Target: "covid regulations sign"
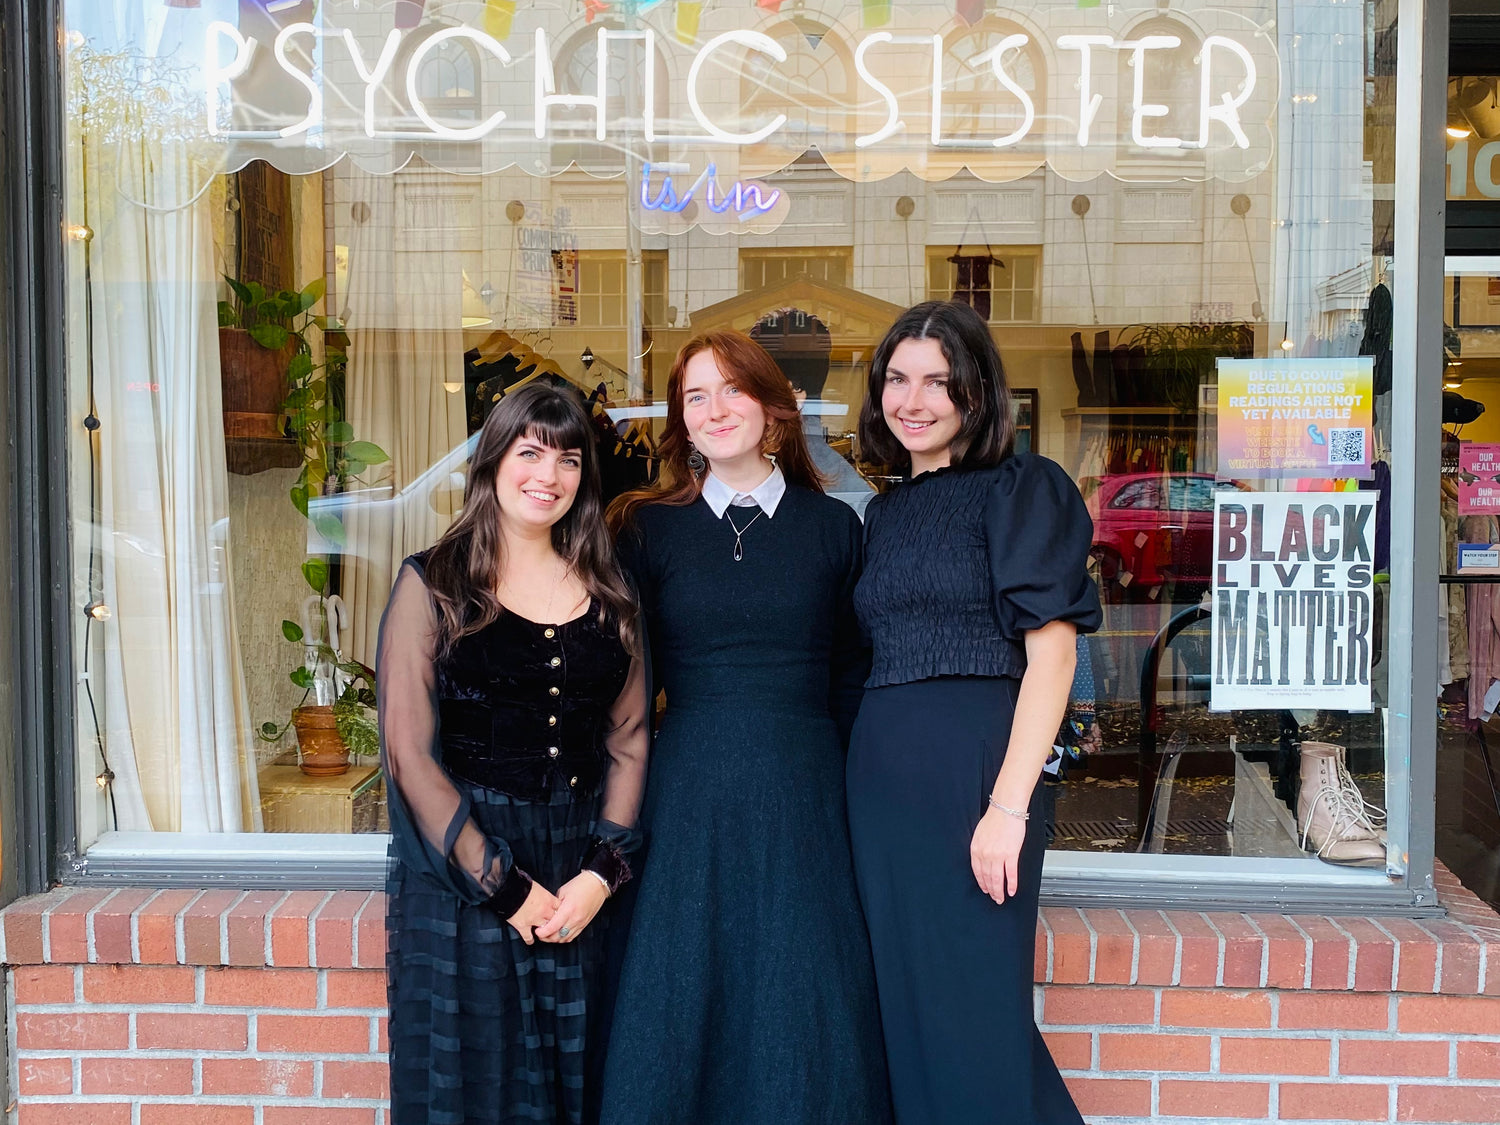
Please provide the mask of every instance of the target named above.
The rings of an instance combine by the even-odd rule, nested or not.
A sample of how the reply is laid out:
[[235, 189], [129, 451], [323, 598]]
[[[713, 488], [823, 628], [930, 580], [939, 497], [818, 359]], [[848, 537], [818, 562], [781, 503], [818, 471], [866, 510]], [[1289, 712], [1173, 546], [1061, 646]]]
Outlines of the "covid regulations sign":
[[1373, 565], [1377, 492], [1244, 494], [1220, 492], [1216, 497], [1213, 548], [1211, 710], [1305, 708], [1362, 711], [1371, 710], [1370, 676], [1374, 631]]

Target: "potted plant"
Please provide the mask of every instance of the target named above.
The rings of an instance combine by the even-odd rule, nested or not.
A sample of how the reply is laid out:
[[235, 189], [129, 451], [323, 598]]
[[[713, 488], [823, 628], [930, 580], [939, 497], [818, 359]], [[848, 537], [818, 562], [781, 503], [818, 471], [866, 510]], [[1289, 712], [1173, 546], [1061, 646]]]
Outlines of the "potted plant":
[[[344, 491], [368, 469], [390, 459], [376, 443], [355, 440], [351, 424], [343, 417], [346, 353], [329, 321], [310, 312], [325, 290], [320, 278], [299, 290], [267, 294], [258, 286], [229, 281], [239, 305], [221, 304], [220, 318], [237, 317], [256, 347], [283, 359], [276, 415], [278, 431], [287, 434], [298, 452], [301, 468], [289, 496], [300, 517], [311, 520], [321, 539], [341, 548], [346, 538], [341, 518], [331, 512], [308, 513], [311, 497]], [[290, 671], [289, 679], [303, 690], [303, 699], [285, 723], [264, 722], [257, 733], [263, 741], [274, 743], [296, 728], [303, 772], [319, 777], [347, 771], [349, 753], [374, 754], [378, 749], [378, 733], [370, 714], [377, 702], [374, 672], [360, 663], [344, 659], [333, 635], [311, 635], [302, 624], [284, 619], [281, 630], [288, 641], [303, 645], [303, 665]], [[331, 602], [332, 569], [327, 558], [318, 555], [304, 560], [300, 571], [316, 602], [319, 620], [326, 620]], [[321, 362], [314, 356], [313, 331], [323, 332]]]

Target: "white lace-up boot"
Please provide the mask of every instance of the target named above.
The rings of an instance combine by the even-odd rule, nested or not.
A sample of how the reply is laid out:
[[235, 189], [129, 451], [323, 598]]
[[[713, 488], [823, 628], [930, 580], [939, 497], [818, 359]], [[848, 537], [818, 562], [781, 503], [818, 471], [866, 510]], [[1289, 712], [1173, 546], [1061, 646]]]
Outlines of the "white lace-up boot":
[[1366, 804], [1345, 765], [1345, 747], [1327, 743], [1302, 742], [1301, 747], [1301, 782], [1298, 800], [1298, 822], [1303, 848], [1315, 851], [1319, 858], [1331, 863], [1350, 866], [1383, 867], [1386, 861], [1385, 843], [1370, 817]]

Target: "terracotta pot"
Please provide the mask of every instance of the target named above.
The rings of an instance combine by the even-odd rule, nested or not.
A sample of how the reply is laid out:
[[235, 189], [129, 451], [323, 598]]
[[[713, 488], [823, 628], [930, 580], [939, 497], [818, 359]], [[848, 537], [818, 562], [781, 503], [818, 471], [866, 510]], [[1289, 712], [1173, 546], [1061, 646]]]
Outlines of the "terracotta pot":
[[299, 746], [299, 767], [307, 776], [324, 777], [340, 775], [350, 768], [349, 750], [338, 733], [332, 707], [327, 705], [311, 705], [295, 708], [292, 716]]

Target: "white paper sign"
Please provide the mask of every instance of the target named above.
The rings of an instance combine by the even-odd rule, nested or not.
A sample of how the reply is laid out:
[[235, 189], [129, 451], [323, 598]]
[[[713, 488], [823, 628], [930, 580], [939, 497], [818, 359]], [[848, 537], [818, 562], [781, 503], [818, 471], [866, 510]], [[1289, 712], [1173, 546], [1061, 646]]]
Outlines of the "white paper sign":
[[1377, 492], [1216, 494], [1212, 598], [1212, 710], [1312, 708], [1366, 712], [1371, 709], [1370, 673], [1374, 635], [1373, 562]]

